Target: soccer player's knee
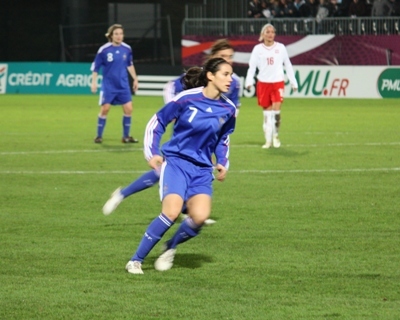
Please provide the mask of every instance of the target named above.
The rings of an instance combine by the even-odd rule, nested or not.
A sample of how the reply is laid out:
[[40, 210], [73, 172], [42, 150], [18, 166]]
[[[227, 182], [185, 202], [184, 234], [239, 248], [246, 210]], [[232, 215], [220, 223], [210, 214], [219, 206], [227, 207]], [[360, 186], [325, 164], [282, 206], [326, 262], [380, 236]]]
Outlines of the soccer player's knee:
[[108, 115], [110, 108], [104, 107], [102, 107], [100, 111], [100, 115], [104, 117], [106, 117]]

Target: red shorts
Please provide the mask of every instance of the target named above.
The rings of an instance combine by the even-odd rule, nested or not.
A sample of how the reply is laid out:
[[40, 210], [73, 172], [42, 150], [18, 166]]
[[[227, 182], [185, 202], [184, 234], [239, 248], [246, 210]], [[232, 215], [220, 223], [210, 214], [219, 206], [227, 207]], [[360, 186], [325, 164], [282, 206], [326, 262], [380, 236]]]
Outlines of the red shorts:
[[263, 108], [265, 108], [270, 107], [273, 103], [278, 102], [283, 102], [284, 82], [285, 81], [273, 83], [265, 83], [258, 81], [256, 85], [256, 92], [258, 100], [258, 105]]

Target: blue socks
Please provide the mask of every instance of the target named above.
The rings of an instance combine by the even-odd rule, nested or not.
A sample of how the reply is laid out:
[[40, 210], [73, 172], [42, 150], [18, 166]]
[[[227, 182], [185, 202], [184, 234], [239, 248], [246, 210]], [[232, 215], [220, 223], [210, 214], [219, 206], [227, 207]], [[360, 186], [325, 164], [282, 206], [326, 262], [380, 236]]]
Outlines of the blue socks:
[[124, 115], [122, 120], [123, 130], [123, 137], [129, 137], [131, 124], [131, 116]]
[[[158, 217], [153, 220], [148, 227], [135, 253], [130, 260], [134, 261], [138, 261], [142, 263], [143, 261], [154, 247], [168, 230], [174, 223], [165, 215], [162, 212]], [[175, 249], [177, 245], [185, 242], [198, 235], [201, 230], [201, 226], [196, 225], [190, 217], [182, 222], [173, 237], [166, 243], [169, 250], [170, 249]]]
[[133, 194], [143, 190], [151, 187], [159, 181], [159, 172], [155, 170], [152, 170], [147, 172], [140, 177], [134, 181], [129, 185], [123, 189], [122, 188], [121, 193], [124, 197], [125, 198]]
[[151, 222], [146, 231], [141, 241], [137, 250], [131, 259], [133, 261], [138, 261], [142, 262], [149, 253], [153, 248], [159, 241], [165, 233], [174, 223], [173, 221], [169, 220], [169, 218], [162, 213], [158, 217]]
[[104, 117], [98, 116], [97, 133], [97, 137], [102, 137], [103, 133], [106, 123], [106, 117]]
[[174, 249], [178, 246], [177, 245], [185, 242], [196, 236], [200, 233], [201, 229], [201, 226], [196, 225], [190, 217], [188, 217], [181, 223], [178, 229], [174, 235], [167, 243], [168, 250], [169, 249]]
[[[122, 120], [123, 132], [123, 137], [129, 137], [131, 124], [131, 116], [124, 115]], [[104, 117], [98, 116], [97, 135], [97, 137], [102, 137], [106, 122], [106, 117]]]

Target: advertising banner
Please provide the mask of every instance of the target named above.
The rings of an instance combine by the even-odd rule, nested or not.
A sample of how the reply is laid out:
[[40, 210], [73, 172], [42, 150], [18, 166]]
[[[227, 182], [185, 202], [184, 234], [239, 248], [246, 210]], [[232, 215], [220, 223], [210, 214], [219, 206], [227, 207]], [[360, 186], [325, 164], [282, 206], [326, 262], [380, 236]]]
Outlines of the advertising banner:
[[[30, 63], [0, 63], [0, 93], [30, 93], [73, 94], [90, 94], [91, 76], [90, 63]], [[103, 78], [99, 75], [99, 84]]]
[[295, 66], [294, 68], [299, 87], [297, 92], [292, 91], [288, 82], [286, 84], [286, 96], [291, 97], [322, 98], [400, 98], [400, 68], [375, 66], [362, 67], [358, 66], [352, 67], [324, 66]]
[[[400, 98], [400, 67], [370, 66], [355, 66], [351, 67], [347, 66], [293, 66], [296, 79], [298, 83], [298, 89], [295, 93], [291, 87], [289, 82], [286, 78], [284, 96], [287, 98], [385, 98]], [[255, 88], [253, 87], [249, 90], [244, 88], [245, 73], [246, 69], [233, 68], [241, 70], [241, 74], [240, 78], [242, 87], [242, 96], [247, 97], [251, 97], [255, 95]]]
[[[294, 71], [299, 86], [298, 91], [293, 92], [287, 80], [285, 90], [285, 97], [302, 98], [400, 98], [400, 67], [372, 66], [298, 66], [294, 65]], [[90, 94], [91, 74], [89, 63], [0, 63], [0, 93], [23, 94]], [[144, 75], [139, 72], [139, 90], [134, 94], [145, 96], [162, 96], [164, 84], [179, 75]], [[241, 97], [251, 97], [255, 95], [255, 87], [248, 90], [244, 88], [244, 78], [247, 68], [234, 68], [241, 80]], [[102, 78], [100, 74], [98, 78], [100, 88]]]
[[[400, 66], [400, 44], [399, 35], [369, 36], [347, 35], [339, 36], [331, 34], [325, 35], [309, 35], [305, 36], [299, 35], [291, 36], [281, 35], [277, 35], [275, 40], [285, 45], [289, 56], [293, 65], [323, 65], [346, 66], [376, 66], [395, 65]], [[182, 48], [181, 54], [182, 58], [182, 65], [189, 66], [202, 64], [213, 43], [218, 39], [218, 36], [184, 36], [181, 42]], [[229, 41], [235, 49], [234, 62], [234, 66], [247, 66], [252, 49], [259, 43], [258, 34], [253, 36], [238, 36], [234, 35], [229, 37]]]

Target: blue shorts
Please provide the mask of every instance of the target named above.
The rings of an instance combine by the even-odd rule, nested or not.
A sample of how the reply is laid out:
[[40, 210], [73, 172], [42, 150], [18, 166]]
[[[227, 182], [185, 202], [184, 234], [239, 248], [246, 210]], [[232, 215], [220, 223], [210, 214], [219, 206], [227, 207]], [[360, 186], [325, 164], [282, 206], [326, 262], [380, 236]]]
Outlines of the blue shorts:
[[212, 196], [213, 191], [212, 186], [212, 182], [214, 179], [213, 168], [207, 167], [200, 167], [193, 164], [193, 163], [183, 159], [175, 157], [169, 157], [164, 162], [162, 166], [159, 185], [160, 190], [160, 200], [162, 201], [167, 194], [178, 194], [185, 202], [193, 196], [199, 194], [205, 194]]
[[132, 95], [129, 91], [123, 92], [112, 92], [100, 91], [100, 96], [99, 105], [109, 104], [114, 105], [123, 105], [127, 103], [132, 101]]

